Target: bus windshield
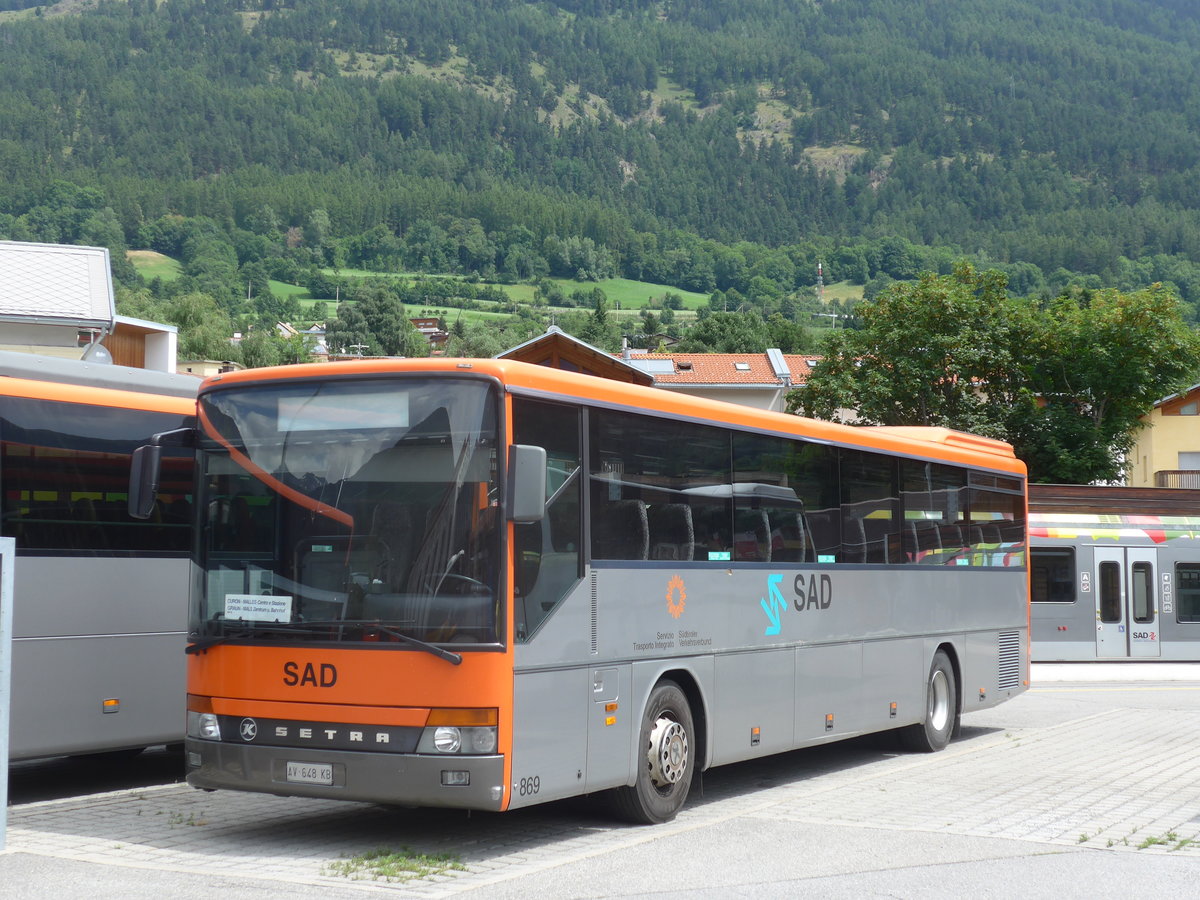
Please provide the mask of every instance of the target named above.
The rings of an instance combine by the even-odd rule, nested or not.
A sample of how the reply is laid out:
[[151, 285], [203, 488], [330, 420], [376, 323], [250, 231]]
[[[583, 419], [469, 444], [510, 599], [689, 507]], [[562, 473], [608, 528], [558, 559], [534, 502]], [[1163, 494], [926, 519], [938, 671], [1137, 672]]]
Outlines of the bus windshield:
[[500, 547], [496, 399], [490, 384], [478, 380], [403, 378], [335, 378], [219, 388], [202, 395], [200, 406], [203, 503], [200, 557], [206, 583], [192, 607], [191, 639], [202, 645], [226, 640], [279, 641], [391, 642], [404, 647], [446, 643], [491, 644], [498, 642]]

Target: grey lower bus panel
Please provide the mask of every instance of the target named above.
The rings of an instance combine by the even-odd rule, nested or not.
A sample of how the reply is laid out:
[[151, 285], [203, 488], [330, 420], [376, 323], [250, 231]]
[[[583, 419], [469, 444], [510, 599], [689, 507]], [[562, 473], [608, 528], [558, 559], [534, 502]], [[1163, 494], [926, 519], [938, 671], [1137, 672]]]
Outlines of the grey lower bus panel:
[[[335, 751], [320, 751], [267, 746], [251, 746], [189, 738], [186, 742], [187, 782], [196, 788], [248, 790], [287, 796], [299, 796], [413, 806], [461, 808], [497, 811], [501, 808], [504, 756], [442, 756]], [[289, 762], [332, 765], [333, 785], [311, 785], [286, 781], [286, 769]], [[470, 772], [470, 785], [445, 786], [441, 783], [443, 769]]]
[[986, 709], [1025, 691], [1028, 668], [1027, 604], [1021, 571], [959, 569], [895, 572], [877, 568], [667, 566], [593, 569], [563, 600], [527, 643], [518, 645], [514, 690], [513, 785], [536, 785], [536, 793], [512, 791], [511, 808], [632, 783], [640, 754], [637, 739], [643, 709], [654, 685], [663, 677], [678, 682], [688, 695], [697, 728], [696, 766], [703, 768], [921, 722], [925, 715], [928, 671], [936, 650], [947, 647], [958, 677], [961, 711]]
[[183, 740], [184, 727], [186, 601], [190, 563], [184, 558], [80, 557], [20, 556], [14, 569], [15, 594], [10, 752], [12, 760], [140, 748]]

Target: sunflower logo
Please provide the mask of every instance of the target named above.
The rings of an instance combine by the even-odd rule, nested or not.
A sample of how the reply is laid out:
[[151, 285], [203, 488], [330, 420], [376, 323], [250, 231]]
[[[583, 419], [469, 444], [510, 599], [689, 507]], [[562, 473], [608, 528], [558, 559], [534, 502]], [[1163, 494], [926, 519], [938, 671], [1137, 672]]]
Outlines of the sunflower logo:
[[679, 619], [685, 608], [686, 595], [684, 583], [680, 576], [674, 575], [668, 583], [666, 597], [668, 611], [673, 618]]

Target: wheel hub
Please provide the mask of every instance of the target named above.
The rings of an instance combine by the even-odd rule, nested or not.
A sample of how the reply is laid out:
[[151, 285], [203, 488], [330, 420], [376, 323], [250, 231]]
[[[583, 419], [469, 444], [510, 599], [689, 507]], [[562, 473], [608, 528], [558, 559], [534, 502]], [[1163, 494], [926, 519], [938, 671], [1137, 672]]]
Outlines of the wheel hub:
[[938, 670], [933, 673], [929, 694], [929, 723], [939, 732], [945, 728], [950, 717], [949, 682], [944, 672]]
[[680, 782], [687, 771], [689, 750], [686, 731], [680, 723], [667, 717], [658, 718], [650, 735], [648, 754], [651, 781], [659, 788], [669, 787]]

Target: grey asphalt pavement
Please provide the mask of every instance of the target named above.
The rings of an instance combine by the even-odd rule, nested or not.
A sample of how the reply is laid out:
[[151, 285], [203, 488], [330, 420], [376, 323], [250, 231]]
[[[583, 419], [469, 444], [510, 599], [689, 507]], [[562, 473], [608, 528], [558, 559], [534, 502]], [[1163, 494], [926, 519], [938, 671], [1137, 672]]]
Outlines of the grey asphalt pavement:
[[[600, 803], [584, 799], [495, 815], [422, 810], [224, 792], [206, 793], [171, 784], [14, 805], [8, 811], [7, 851], [0, 855], [0, 893], [6, 898], [297, 897], [345, 898], [376, 894], [398, 897], [576, 898], [773, 898], [807, 896], [827, 898], [1115, 898], [1196, 896], [1200, 870], [1200, 664], [1035, 664], [1032, 691], [1000, 707], [964, 716], [962, 737], [938, 755], [902, 754], [884, 737], [865, 738], [711, 770], [675, 821], [659, 827], [635, 827], [614, 822]], [[344, 871], [376, 850], [448, 855], [460, 867], [402, 883]]]

